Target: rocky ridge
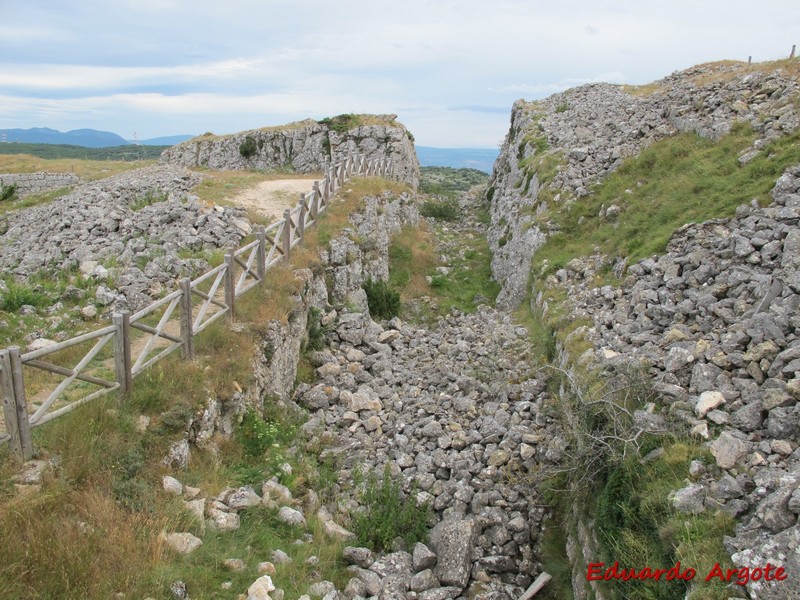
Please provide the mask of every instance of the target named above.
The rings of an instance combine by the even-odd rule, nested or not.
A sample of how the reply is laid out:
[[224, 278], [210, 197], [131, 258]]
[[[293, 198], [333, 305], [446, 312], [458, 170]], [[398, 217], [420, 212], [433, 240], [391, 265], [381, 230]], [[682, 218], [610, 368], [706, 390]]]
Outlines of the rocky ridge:
[[[353, 153], [364, 154], [368, 160], [385, 158], [391, 158], [395, 177], [410, 184], [415, 190], [419, 183], [419, 167], [411, 134], [404, 126], [396, 121], [396, 115], [380, 115], [369, 118], [380, 123], [359, 125], [342, 132], [312, 119], [276, 128], [255, 129], [224, 136], [203, 135], [167, 149], [162, 155], [162, 163], [189, 167], [206, 166], [215, 169], [288, 169], [304, 173], [324, 170], [331, 164]], [[239, 149], [247, 140], [252, 140], [253, 154], [246, 158]]]
[[[760, 137], [752, 148], [741, 155], [742, 162], [752, 159], [767, 140], [796, 131], [800, 126], [800, 84], [795, 75], [780, 69], [764, 72], [733, 64], [719, 63], [695, 67], [672, 75], [653, 84], [654, 91], [646, 96], [630, 94], [622, 85], [592, 84], [572, 89], [535, 102], [516, 101], [512, 109], [510, 129], [495, 165], [488, 194], [492, 204], [492, 222], [488, 236], [493, 253], [492, 274], [504, 286], [497, 303], [502, 307], [516, 307], [525, 299], [532, 255], [544, 242], [547, 232], [540, 219], [554, 203], [570, 201], [588, 195], [592, 185], [617, 168], [627, 158], [636, 154], [653, 142], [682, 131], [692, 131], [715, 140], [729, 131], [736, 122], [749, 123]], [[547, 154], [552, 162], [552, 173], [543, 181], [532, 170], [532, 164]]]

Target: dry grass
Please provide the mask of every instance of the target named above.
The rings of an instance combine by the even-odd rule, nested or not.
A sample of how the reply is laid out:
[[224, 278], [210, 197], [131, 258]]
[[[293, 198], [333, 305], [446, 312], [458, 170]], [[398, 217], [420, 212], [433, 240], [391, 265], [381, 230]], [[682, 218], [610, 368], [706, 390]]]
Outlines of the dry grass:
[[642, 85], [623, 85], [621, 90], [631, 95], [639, 97], [648, 97], [665, 90], [665, 87], [659, 83], [656, 82]]
[[118, 161], [63, 159], [45, 159], [27, 154], [11, 154], [7, 155], [0, 155], [0, 172], [9, 173], [30, 173], [43, 171], [61, 173], [74, 173], [84, 181], [90, 181], [109, 177], [116, 174], [133, 170], [154, 164], [156, 160], [140, 161]]
[[795, 58], [753, 63], [748, 63], [741, 61], [725, 60], [701, 64], [692, 69], [703, 69], [707, 71], [693, 75], [691, 79], [695, 85], [702, 86], [712, 83], [730, 81], [751, 73], [771, 73], [777, 70], [781, 70], [782, 74], [789, 77], [800, 78], [800, 56]]

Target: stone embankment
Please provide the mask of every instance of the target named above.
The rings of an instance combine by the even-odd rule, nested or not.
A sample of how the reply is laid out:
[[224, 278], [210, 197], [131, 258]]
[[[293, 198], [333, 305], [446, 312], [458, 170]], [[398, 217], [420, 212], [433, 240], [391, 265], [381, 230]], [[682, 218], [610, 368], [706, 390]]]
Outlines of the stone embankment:
[[[587, 196], [592, 185], [617, 168], [627, 158], [637, 154], [653, 142], [682, 131], [694, 131], [703, 136], [715, 139], [728, 132], [736, 122], [748, 123], [760, 138], [739, 160], [751, 160], [769, 139], [800, 129], [800, 85], [797, 78], [781, 71], [763, 72], [736, 65], [717, 64], [696, 67], [672, 75], [649, 86], [649, 95], [636, 95], [617, 85], [595, 84], [578, 87], [535, 102], [516, 101], [512, 109], [511, 126], [495, 165], [489, 190], [492, 207], [492, 223], [488, 235], [493, 253], [492, 274], [504, 286], [497, 303], [502, 307], [516, 307], [525, 299], [532, 255], [544, 242], [548, 228], [541, 221], [553, 204]], [[532, 171], [532, 164], [547, 152], [552, 153], [553, 173], [543, 182]]]
[[[761, 567], [768, 561], [783, 560], [786, 572], [800, 572], [800, 560], [795, 550], [800, 546], [800, 354], [800, 165], [782, 174], [773, 191], [773, 204], [765, 208], [749, 205], [740, 206], [734, 218], [687, 225], [674, 234], [665, 254], [632, 265], [620, 287], [593, 287], [590, 283], [603, 262], [602, 257], [575, 259], [549, 279], [548, 286], [566, 288], [570, 313], [576, 318], [591, 318], [592, 326], [580, 330], [596, 347], [581, 358], [612, 366], [629, 361], [649, 364], [655, 388], [663, 400], [655, 417], [663, 423], [677, 419], [690, 434], [708, 443], [715, 462], [711, 464], [697, 463], [686, 476], [692, 482], [676, 492], [673, 503], [680, 510], [693, 514], [720, 509], [738, 518], [736, 534], [724, 542], [736, 566]], [[782, 582], [769, 590], [762, 581], [749, 585], [754, 598], [800, 597], [800, 587], [796, 580]]]
[[79, 177], [73, 173], [63, 173], [38, 172], [34, 173], [12, 173], [0, 174], [0, 184], [7, 187], [14, 185], [16, 188], [16, 197], [23, 198], [29, 195], [38, 194], [69, 187], [76, 185], [80, 182]]
[[[302, 173], [322, 171], [333, 163], [355, 153], [363, 154], [369, 160], [387, 157], [392, 161], [395, 177], [410, 184], [415, 189], [419, 183], [419, 166], [410, 132], [396, 120], [396, 115], [364, 116], [365, 123], [342, 132], [332, 129], [328, 125], [309, 120], [281, 127], [249, 130], [225, 136], [205, 135], [194, 138], [165, 150], [160, 161], [164, 163], [189, 167], [204, 166], [215, 169], [262, 169], [267, 170], [286, 169]], [[252, 145], [252, 153], [242, 150], [248, 142]]]
[[0, 269], [20, 278], [26, 278], [40, 271], [77, 270], [102, 282], [115, 279], [115, 289], [101, 285], [96, 300], [99, 304], [138, 309], [148, 304], [181, 277], [199, 274], [210, 267], [204, 260], [182, 257], [196, 252], [235, 245], [252, 230], [243, 209], [217, 206], [208, 207], [190, 192], [201, 181], [201, 176], [180, 167], [160, 166], [140, 169], [83, 185], [48, 204], [8, 213], [0, 239]]

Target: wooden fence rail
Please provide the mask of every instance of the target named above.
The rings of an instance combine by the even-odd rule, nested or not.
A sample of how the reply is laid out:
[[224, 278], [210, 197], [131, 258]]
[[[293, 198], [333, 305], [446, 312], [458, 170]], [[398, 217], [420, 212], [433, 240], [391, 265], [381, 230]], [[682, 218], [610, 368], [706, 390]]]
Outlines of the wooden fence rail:
[[[289, 258], [293, 247], [302, 242], [306, 229], [314, 224], [327, 208], [333, 195], [352, 176], [392, 176], [392, 164], [387, 158], [368, 160], [364, 155], [350, 156], [329, 166], [322, 181], [314, 181], [312, 192], [301, 194], [296, 207], [285, 211], [282, 219], [256, 231], [256, 239], [239, 248], [227, 251], [223, 263], [193, 280], [186, 278], [180, 280], [178, 289], [134, 314], [123, 312], [113, 313], [111, 325], [41, 349], [23, 354], [18, 346], [0, 350], [0, 392], [2, 396], [5, 431], [0, 431], [0, 443], [9, 442], [12, 454], [20, 460], [29, 460], [33, 455], [31, 430], [99, 397], [115, 391], [123, 401], [131, 392], [133, 379], [153, 365], [180, 348], [183, 359], [194, 358], [194, 337], [215, 321], [224, 317], [233, 321], [237, 298], [263, 283], [267, 271], [277, 263]], [[37, 370], [47, 380], [56, 375], [64, 378], [43, 398], [37, 397], [30, 414], [25, 383], [25, 368]], [[71, 369], [47, 360], [48, 356], [92, 342], [92, 346]], [[103, 363], [113, 359], [113, 370]]]

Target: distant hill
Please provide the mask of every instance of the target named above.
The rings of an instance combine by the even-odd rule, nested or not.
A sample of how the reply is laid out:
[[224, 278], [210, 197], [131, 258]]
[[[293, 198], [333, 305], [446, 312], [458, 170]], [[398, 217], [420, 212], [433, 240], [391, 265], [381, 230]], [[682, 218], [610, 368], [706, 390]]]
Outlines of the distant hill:
[[115, 133], [90, 129], [79, 129], [63, 132], [48, 128], [33, 128], [29, 129], [0, 129], [0, 137], [5, 136], [5, 141], [10, 143], [17, 142], [22, 143], [71, 145], [92, 148], [98, 148], [129, 145], [128, 141]]
[[416, 146], [417, 155], [421, 167], [432, 166], [439, 166], [455, 168], [470, 168], [488, 173], [492, 172], [493, 164], [499, 154], [499, 149], [465, 148], [440, 148]]
[[69, 158], [91, 160], [120, 160], [125, 161], [158, 159], [161, 153], [167, 146], [126, 145], [100, 148], [91, 148], [83, 146], [70, 145], [18, 143], [0, 143], [0, 155], [7, 154], [28, 154], [45, 159], [60, 159]]

